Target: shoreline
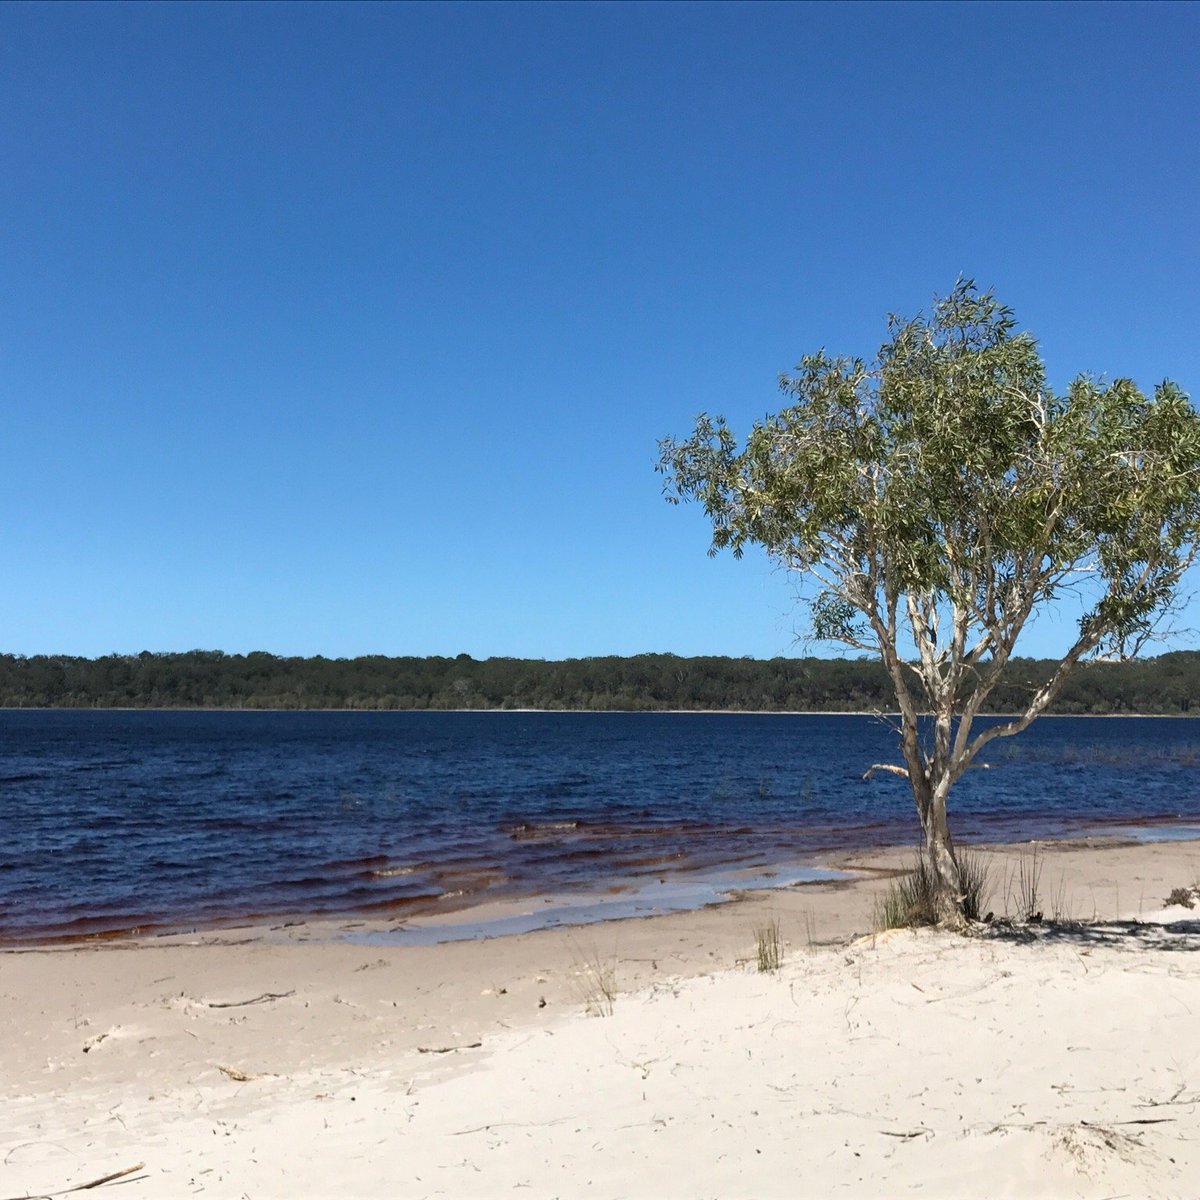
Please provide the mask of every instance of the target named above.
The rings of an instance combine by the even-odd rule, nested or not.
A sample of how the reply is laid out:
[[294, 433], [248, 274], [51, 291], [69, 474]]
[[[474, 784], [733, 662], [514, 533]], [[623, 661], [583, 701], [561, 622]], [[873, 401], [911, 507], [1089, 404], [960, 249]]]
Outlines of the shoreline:
[[[379, 912], [377, 907], [318, 913], [289, 907], [267, 912], [233, 913], [207, 919], [166, 917], [123, 928], [0, 938], [0, 954], [40, 950], [173, 944], [192, 938], [252, 937], [265, 941], [329, 941], [397, 947], [494, 940], [559, 930], [578, 931], [633, 920], [652, 920], [735, 905], [753, 895], [850, 888], [907, 873], [920, 846], [895, 843], [851, 846], [772, 863], [707, 865], [656, 872], [650, 877], [613, 876], [607, 886], [545, 889], [511, 894], [452, 896], [446, 904], [405, 911]], [[1164, 818], [1019, 841], [962, 841], [958, 849], [996, 859], [1079, 851], [1144, 850], [1168, 846], [1194, 846], [1200, 850], [1200, 822], [1181, 818]]]
[[[1038, 843], [1041, 905], [1082, 923], [1070, 929], [962, 938], [930, 931], [869, 935], [874, 899], [906, 864], [907, 850], [850, 853], [836, 863], [858, 877], [748, 892], [710, 908], [421, 946], [345, 940], [371, 923], [331, 921], [0, 951], [0, 1021], [8, 1031], [1, 1094], [9, 1120], [0, 1136], [0, 1195], [43, 1194], [144, 1163], [130, 1194], [235, 1197], [492, 1195], [518, 1187], [540, 1198], [588, 1191], [599, 1196], [795, 1195], [795, 1163], [805, 1162], [807, 1194], [976, 1196], [1179, 1195], [1200, 1166], [1193, 1115], [1200, 1100], [1185, 1065], [1200, 1056], [1200, 1030], [1190, 1014], [1200, 993], [1200, 954], [1180, 953], [1145, 933], [1152, 925], [1096, 926], [1095, 921], [1156, 917], [1168, 893], [1200, 880], [1200, 842], [1074, 842]], [[1034, 846], [987, 847], [996, 915], [1011, 909]], [[777, 976], [754, 970], [756, 930], [779, 927], [785, 965]], [[1171, 938], [1200, 941], [1200, 910], [1179, 909]]]
[[[153, 916], [132, 925], [77, 932], [53, 931], [24, 936], [0, 933], [0, 952], [107, 944], [116, 945], [222, 934], [229, 931], [261, 931], [303, 927], [310, 930], [367, 929], [370, 943], [399, 946], [500, 938], [552, 929], [579, 929], [613, 922], [700, 911], [737, 902], [749, 893], [861, 882], [862, 873], [853, 863], [884, 860], [903, 864], [889, 874], [907, 871], [918, 849], [919, 829], [912, 843], [871, 843], [808, 852], [775, 861], [712, 863], [667, 867], [643, 876], [612, 875], [609, 884], [510, 892], [449, 894], [421, 907], [398, 906], [382, 912], [377, 905], [315, 912], [294, 907], [210, 916]], [[1052, 853], [1056, 847], [1103, 849], [1200, 842], [1200, 821], [1181, 817], [1161, 817], [1103, 825], [1093, 822], [1067, 833], [1018, 841], [965, 839], [959, 848], [990, 855], [1011, 856], [1033, 848]]]
[[[132, 925], [77, 932], [53, 931], [24, 936], [0, 932], [0, 952], [107, 944], [116, 945], [254, 930], [363, 928], [370, 931], [370, 942], [397, 946], [491, 939], [554, 929], [577, 929], [631, 919], [649, 919], [732, 904], [750, 893], [810, 887], [818, 883], [844, 885], [862, 881], [855, 862], [883, 860], [905, 864], [889, 874], [905, 872], [918, 849], [919, 829], [912, 843], [871, 843], [808, 852], [775, 861], [712, 863], [667, 867], [643, 876], [612, 875], [608, 886], [588, 885], [493, 894], [484, 892], [449, 894], [420, 908], [401, 906], [382, 912], [378, 906], [314, 912], [294, 907], [208, 916], [153, 916]], [[1013, 855], [1035, 846], [1048, 853], [1056, 847], [1099, 849], [1200, 842], [1200, 821], [1176, 816], [1103, 825], [1093, 822], [1064, 834], [1018, 841], [965, 839], [959, 848], [991, 855]]]

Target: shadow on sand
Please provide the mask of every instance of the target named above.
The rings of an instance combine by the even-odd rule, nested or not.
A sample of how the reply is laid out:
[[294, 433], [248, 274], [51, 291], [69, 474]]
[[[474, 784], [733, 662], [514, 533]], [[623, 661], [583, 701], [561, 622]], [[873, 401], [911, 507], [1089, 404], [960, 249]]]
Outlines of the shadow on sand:
[[999, 918], [988, 924], [983, 936], [1013, 942], [1025, 943], [1038, 942], [1073, 945], [1079, 947], [1102, 945], [1119, 949], [1138, 950], [1200, 951], [1200, 918], [1161, 923], [1131, 920], [1111, 921], [1041, 921], [1021, 923]]

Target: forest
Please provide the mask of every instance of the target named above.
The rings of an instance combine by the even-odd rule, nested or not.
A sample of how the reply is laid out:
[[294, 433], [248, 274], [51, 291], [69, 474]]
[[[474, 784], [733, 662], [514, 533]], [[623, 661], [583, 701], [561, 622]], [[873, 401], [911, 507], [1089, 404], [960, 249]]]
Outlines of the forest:
[[[240, 654], [197, 650], [187, 652], [83, 657], [0, 655], [0, 707], [440, 710], [461, 709], [825, 711], [889, 711], [893, 704], [886, 672], [871, 659], [680, 657], [667, 653], [554, 660], [508, 658], [436, 657], [281, 657], [263, 651]], [[1077, 670], [1049, 711], [1061, 714], [1200, 714], [1200, 651], [1177, 651], [1131, 662], [1091, 665]], [[1030, 694], [1051, 675], [1054, 661], [1016, 658], [992, 696], [986, 712], [1012, 712], [1023, 709]]]

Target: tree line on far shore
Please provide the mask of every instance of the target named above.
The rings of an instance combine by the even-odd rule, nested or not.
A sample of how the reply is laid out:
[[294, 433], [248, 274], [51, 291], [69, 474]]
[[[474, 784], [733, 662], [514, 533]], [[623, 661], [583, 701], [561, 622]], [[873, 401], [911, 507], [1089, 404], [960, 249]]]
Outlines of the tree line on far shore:
[[[555, 660], [505, 658], [368, 656], [355, 658], [283, 657], [264, 652], [242, 654], [198, 651], [81, 657], [0, 655], [0, 707], [442, 710], [449, 709], [503, 709], [596, 710], [890, 711], [895, 702], [885, 668], [868, 659], [681, 657], [666, 653]], [[1050, 711], [1062, 714], [1200, 714], [1200, 651], [1178, 651], [1136, 661], [1094, 665], [1072, 677]], [[1020, 711], [1057, 664], [1048, 660], [1018, 659], [984, 711]]]

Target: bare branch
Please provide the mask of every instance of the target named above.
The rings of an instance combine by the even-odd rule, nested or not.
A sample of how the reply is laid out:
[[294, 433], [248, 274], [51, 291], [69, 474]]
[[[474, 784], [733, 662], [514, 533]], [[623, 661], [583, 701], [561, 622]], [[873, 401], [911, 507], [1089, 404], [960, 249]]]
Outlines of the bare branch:
[[885, 772], [900, 776], [907, 780], [909, 776], [908, 768], [897, 765], [881, 763], [875, 763], [864, 774], [862, 778], [866, 780], [872, 779], [876, 772]]

